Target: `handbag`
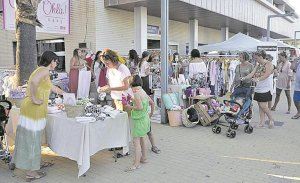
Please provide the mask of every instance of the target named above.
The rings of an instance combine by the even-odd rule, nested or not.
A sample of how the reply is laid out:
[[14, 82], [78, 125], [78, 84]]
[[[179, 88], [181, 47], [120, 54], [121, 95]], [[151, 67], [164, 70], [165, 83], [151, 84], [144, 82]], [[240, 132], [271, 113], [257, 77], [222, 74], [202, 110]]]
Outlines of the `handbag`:
[[177, 93], [166, 93], [168, 94], [163, 94], [162, 98], [165, 106], [167, 110], [169, 110], [173, 108], [173, 106], [177, 106], [181, 105], [179, 103], [179, 97], [178, 99], [179, 94]]

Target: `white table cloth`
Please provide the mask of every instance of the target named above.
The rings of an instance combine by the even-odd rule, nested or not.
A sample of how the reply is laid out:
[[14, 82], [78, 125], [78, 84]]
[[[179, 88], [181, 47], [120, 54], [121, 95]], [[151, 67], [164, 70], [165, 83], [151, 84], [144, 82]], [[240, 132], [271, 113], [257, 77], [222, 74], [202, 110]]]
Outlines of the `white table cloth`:
[[[90, 167], [90, 157], [99, 151], [104, 149], [118, 147], [123, 147], [123, 155], [129, 151], [130, 133], [130, 127], [127, 113], [121, 113], [115, 118], [107, 118], [103, 121], [98, 121], [91, 123], [79, 123], [73, 118], [67, 118], [66, 113], [62, 112], [63, 113], [52, 114], [48, 114], [47, 119], [47, 124], [45, 130], [45, 135], [43, 138], [43, 143], [47, 143], [52, 150], [60, 156], [68, 158], [77, 162], [79, 170], [78, 176], [83, 175]], [[14, 139], [19, 119], [19, 109], [13, 108], [10, 113], [10, 120], [7, 126], [7, 133], [10, 139]]]

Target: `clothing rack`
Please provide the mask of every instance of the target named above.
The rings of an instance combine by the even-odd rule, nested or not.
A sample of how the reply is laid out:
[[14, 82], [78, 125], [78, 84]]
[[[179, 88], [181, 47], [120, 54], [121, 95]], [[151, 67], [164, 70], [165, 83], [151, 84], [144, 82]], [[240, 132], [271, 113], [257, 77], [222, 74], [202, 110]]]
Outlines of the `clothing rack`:
[[237, 57], [240, 55], [202, 55], [200, 56], [207, 57]]

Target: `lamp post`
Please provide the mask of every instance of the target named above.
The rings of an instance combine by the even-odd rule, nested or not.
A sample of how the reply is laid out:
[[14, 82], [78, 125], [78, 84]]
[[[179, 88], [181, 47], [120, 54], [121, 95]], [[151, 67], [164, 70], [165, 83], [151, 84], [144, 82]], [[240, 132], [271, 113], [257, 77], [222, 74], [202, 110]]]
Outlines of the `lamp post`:
[[271, 18], [280, 17], [284, 17], [293, 16], [296, 14], [292, 13], [287, 13], [289, 14], [283, 14], [273, 15], [269, 15], [267, 21], [267, 41], [269, 41], [270, 37], [270, 24]]
[[294, 45], [297, 49], [296, 39], [297, 41], [296, 37], [297, 33], [300, 33], [300, 31], [295, 31], [294, 36]]

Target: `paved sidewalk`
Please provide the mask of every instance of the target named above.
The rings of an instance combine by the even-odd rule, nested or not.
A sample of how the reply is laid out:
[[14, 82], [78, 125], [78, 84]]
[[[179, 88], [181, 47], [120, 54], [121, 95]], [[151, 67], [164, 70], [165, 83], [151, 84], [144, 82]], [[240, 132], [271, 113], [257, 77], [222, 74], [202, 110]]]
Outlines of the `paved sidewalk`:
[[[115, 163], [111, 153], [105, 150], [98, 153], [92, 157], [91, 164], [91, 168], [88, 172], [86, 177], [77, 178], [77, 167], [76, 162], [50, 154], [42, 156], [47, 160], [53, 160], [56, 164], [46, 170], [48, 174], [44, 179], [35, 182], [52, 183], [102, 182], [130, 183], [141, 182], [174, 182], [227, 183], [250, 183], [267, 182], [271, 183], [300, 182], [300, 120], [291, 120], [290, 117], [296, 112], [293, 105], [293, 113], [289, 115], [285, 114], [284, 106], [288, 104], [282, 94], [282, 100], [277, 111], [273, 113], [277, 121], [285, 122], [283, 126], [272, 129], [254, 129], [253, 134], [245, 134], [241, 128], [238, 130], [236, 138], [232, 139], [227, 138], [225, 134], [225, 128], [220, 135], [213, 134], [210, 127], [205, 127], [199, 126], [190, 129], [183, 127], [171, 127], [164, 125], [153, 123], [153, 130], [158, 145], [163, 152], [159, 155], [154, 154], [149, 151], [147, 164], [143, 165], [141, 169], [131, 173], [125, 173], [124, 171], [132, 162], [132, 156], [120, 159]], [[24, 182], [24, 172], [16, 169], [14, 178], [6, 166], [0, 161], [0, 182], [6, 183], [17, 182]], [[258, 121], [257, 104], [254, 103], [255, 108], [253, 121]]]

